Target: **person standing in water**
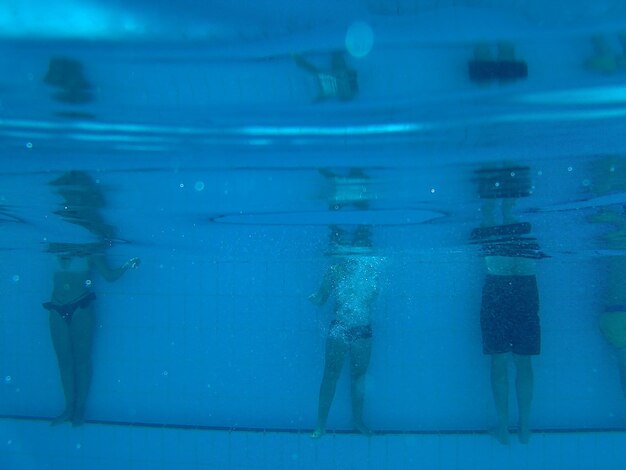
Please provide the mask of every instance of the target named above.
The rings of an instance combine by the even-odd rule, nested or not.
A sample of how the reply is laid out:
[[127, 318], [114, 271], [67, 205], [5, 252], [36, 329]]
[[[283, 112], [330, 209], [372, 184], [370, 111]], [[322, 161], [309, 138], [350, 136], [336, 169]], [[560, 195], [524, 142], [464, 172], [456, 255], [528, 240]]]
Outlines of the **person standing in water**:
[[[473, 243], [480, 244], [485, 270], [480, 317], [483, 353], [491, 357], [491, 388], [497, 414], [498, 422], [493, 434], [500, 443], [509, 444], [509, 391], [508, 364], [511, 353], [516, 371], [516, 389], [518, 409], [518, 435], [520, 442], [527, 443], [531, 437], [530, 416], [534, 384], [534, 380], [531, 357], [540, 353], [541, 338], [539, 312], [539, 296], [536, 278], [536, 260], [545, 257], [535, 239], [530, 236], [532, 228], [529, 222], [519, 222], [512, 216], [516, 198], [529, 196], [531, 186], [528, 167], [485, 168], [477, 172], [479, 194], [484, 202], [482, 208], [483, 221], [480, 227], [473, 230], [471, 238]], [[498, 203], [502, 220], [498, 220]]]
[[56, 353], [65, 399], [65, 409], [61, 415], [54, 419], [52, 424], [58, 424], [65, 421], [71, 421], [74, 426], [80, 426], [84, 421], [85, 406], [92, 377], [92, 363], [91, 356], [95, 325], [94, 302], [97, 296], [92, 289], [94, 274], [98, 273], [107, 281], [112, 282], [118, 279], [129, 269], [137, 267], [140, 262], [138, 258], [132, 258], [119, 267], [110, 268], [100, 247], [84, 245], [53, 244], [49, 248], [49, 252], [56, 254], [58, 265], [53, 274], [53, 287], [50, 301], [43, 303], [43, 307], [50, 312], [49, 321], [52, 342]]
[[317, 423], [312, 438], [319, 438], [325, 433], [328, 414], [334, 397], [337, 383], [347, 355], [350, 362], [352, 409], [354, 428], [365, 435], [370, 435], [371, 431], [363, 422], [364, 393], [364, 380], [370, 361], [372, 345], [372, 332], [371, 319], [373, 304], [378, 295], [380, 287], [380, 276], [383, 258], [374, 255], [371, 243], [371, 227], [358, 225], [352, 233], [348, 231], [337, 232], [335, 227], [331, 227], [331, 255], [334, 259], [327, 271], [318, 290], [308, 298], [316, 305], [323, 305], [330, 297], [334, 297], [334, 318], [331, 322], [326, 341], [324, 371], [319, 393]]
[[50, 183], [60, 188], [56, 191], [64, 198], [60, 211], [55, 212], [68, 222], [85, 228], [100, 240], [92, 243], [50, 243], [47, 251], [57, 256], [57, 266], [53, 273], [53, 286], [50, 300], [42, 304], [49, 313], [49, 322], [52, 341], [56, 355], [65, 399], [65, 409], [51, 424], [71, 421], [75, 427], [84, 423], [85, 407], [92, 376], [92, 348], [95, 326], [94, 303], [96, 296], [93, 290], [94, 274], [98, 273], [109, 282], [117, 280], [129, 269], [137, 267], [140, 262], [139, 258], [132, 258], [117, 268], [111, 268], [106, 260], [105, 247], [110, 245], [113, 228], [103, 222], [99, 209], [103, 204], [103, 198], [95, 182], [84, 172], [72, 171]]
[[[613, 349], [616, 356], [622, 391], [626, 398], [626, 257], [622, 254], [626, 248], [626, 205], [619, 203], [598, 207], [588, 220], [592, 223], [604, 224], [608, 227], [608, 231], [602, 235], [598, 241], [601, 248], [615, 251], [609, 256], [604, 256], [600, 259], [606, 280], [603, 298], [603, 307], [599, 317], [599, 328], [604, 338]], [[595, 198], [626, 192], [626, 158], [621, 156], [610, 156], [593, 161], [593, 175], [592, 182], [589, 188]]]

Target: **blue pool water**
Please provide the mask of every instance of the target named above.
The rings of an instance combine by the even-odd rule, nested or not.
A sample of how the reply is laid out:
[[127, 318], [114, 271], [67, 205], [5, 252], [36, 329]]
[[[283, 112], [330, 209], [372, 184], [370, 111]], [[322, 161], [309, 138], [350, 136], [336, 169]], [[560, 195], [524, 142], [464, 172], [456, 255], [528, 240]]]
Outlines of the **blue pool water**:
[[[618, 366], [624, 355], [625, 247], [626, 8], [619, 2], [354, 0], [343, 2], [240, 2], [182, 0], [173, 5], [148, 2], [47, 2], [10, 0], [0, 7], [0, 136], [5, 154], [0, 179], [0, 288], [4, 301], [0, 323], [0, 468], [5, 469], [314, 469], [624, 469], [626, 406]], [[498, 422], [490, 378], [490, 357], [482, 353], [481, 308], [487, 275], [537, 277], [542, 352], [532, 357], [534, 377], [529, 443], [520, 443], [514, 359], [507, 356], [510, 442], [504, 446], [490, 434]], [[349, 363], [344, 364], [323, 437], [314, 440], [327, 336], [337, 308], [357, 324], [371, 307], [372, 339], [347, 340], [352, 352], [365, 343], [371, 346], [371, 361], [362, 382], [365, 398], [363, 418], [374, 435], [359, 434], [353, 427]], [[53, 339], [75, 351], [88, 336], [93, 370], [82, 423], [49, 425], [63, 410], [65, 401]], [[70, 305], [80, 268], [64, 268], [60, 253], [79, 248], [117, 268], [136, 256], [142, 262], [113, 283], [91, 270], [77, 290], [96, 293], [96, 301], [78, 307], [71, 322], [41, 304]], [[302, 58], [328, 74], [335, 51], [355, 74], [359, 89], [345, 100], [331, 93], [343, 85], [335, 76], [326, 83], [299, 63]], [[528, 70], [519, 77], [472, 79], [468, 66], [484, 47], [491, 52], [482, 67], [507, 61]], [[338, 266], [330, 301], [320, 308], [310, 301], [331, 265], [366, 260], [360, 267]], [[92, 337], [80, 325], [88, 308], [94, 316]], [[525, 296], [509, 302], [506, 312], [530, 305]], [[496, 226], [491, 237], [475, 231]]]

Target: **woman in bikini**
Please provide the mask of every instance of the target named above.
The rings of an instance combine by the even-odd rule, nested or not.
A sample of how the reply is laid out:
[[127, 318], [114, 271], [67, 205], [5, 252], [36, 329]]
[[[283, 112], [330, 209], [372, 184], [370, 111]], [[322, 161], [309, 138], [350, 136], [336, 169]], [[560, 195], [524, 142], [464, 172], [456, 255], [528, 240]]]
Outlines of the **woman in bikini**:
[[323, 305], [330, 297], [334, 297], [334, 318], [331, 322], [326, 342], [324, 374], [320, 385], [317, 425], [311, 437], [318, 438], [325, 434], [326, 422], [346, 356], [350, 359], [352, 410], [354, 428], [365, 435], [370, 435], [371, 431], [363, 422], [364, 386], [365, 375], [369, 366], [372, 344], [371, 316], [373, 304], [379, 293], [381, 269], [385, 258], [374, 255], [371, 243], [370, 226], [359, 226], [352, 235], [352, 240], [347, 244], [340, 241], [331, 247], [334, 262], [328, 269], [319, 289], [308, 298], [316, 305]]
[[99, 243], [78, 245], [54, 243], [49, 246], [49, 251], [56, 254], [58, 265], [53, 275], [53, 286], [51, 300], [42, 306], [50, 312], [49, 321], [52, 340], [56, 354], [66, 403], [64, 412], [52, 421], [54, 425], [69, 420], [75, 426], [81, 425], [84, 420], [85, 405], [92, 374], [91, 355], [95, 324], [93, 305], [96, 295], [92, 289], [96, 272], [109, 282], [117, 280], [129, 269], [137, 267], [141, 261], [137, 258], [132, 258], [118, 268], [110, 268]]

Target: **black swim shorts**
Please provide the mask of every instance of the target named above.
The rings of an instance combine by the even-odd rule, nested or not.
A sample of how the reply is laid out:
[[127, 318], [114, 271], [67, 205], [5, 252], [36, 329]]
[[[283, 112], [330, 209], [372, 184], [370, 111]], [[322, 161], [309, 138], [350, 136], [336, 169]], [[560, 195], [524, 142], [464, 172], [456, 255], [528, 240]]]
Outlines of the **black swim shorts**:
[[482, 335], [483, 350], [484, 354], [497, 354], [511, 352], [521, 355], [538, 355], [540, 351], [540, 336], [539, 299], [536, 279], [534, 275], [524, 276], [509, 276], [487, 275], [483, 286], [481, 312], [480, 318]]

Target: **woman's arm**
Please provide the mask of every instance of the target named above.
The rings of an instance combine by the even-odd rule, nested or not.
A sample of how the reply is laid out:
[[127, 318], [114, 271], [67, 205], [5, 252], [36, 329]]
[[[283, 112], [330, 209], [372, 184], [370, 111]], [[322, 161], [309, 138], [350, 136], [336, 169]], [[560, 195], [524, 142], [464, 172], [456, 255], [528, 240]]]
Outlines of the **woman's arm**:
[[90, 263], [102, 276], [107, 282], [113, 282], [120, 278], [128, 269], [135, 268], [140, 265], [140, 259], [136, 257], [132, 258], [118, 268], [111, 268], [108, 264], [105, 257], [102, 255], [98, 255], [90, 257]]
[[293, 58], [297, 66], [308, 72], [312, 74], [317, 75], [319, 72], [318, 68], [304, 58], [302, 55], [298, 54], [293, 54]]

